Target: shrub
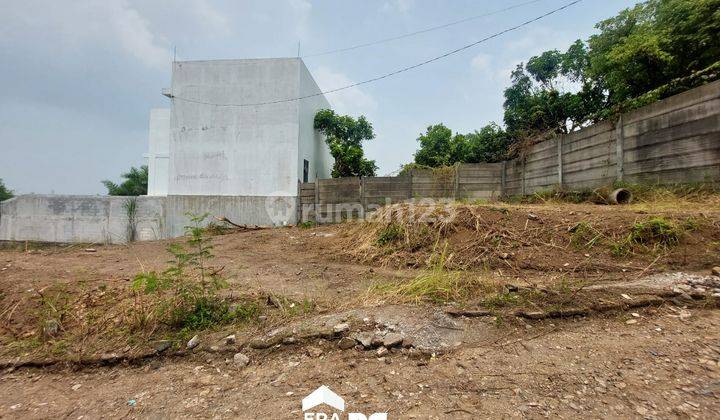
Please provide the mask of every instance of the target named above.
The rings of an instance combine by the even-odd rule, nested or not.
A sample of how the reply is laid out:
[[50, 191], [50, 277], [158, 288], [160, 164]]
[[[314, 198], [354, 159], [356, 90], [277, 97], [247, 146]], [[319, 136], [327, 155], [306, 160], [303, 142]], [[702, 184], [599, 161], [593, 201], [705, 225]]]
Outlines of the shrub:
[[135, 291], [158, 297], [153, 308], [158, 319], [162, 322], [172, 326], [190, 330], [206, 328], [215, 324], [226, 323], [238, 318], [249, 318], [255, 311], [252, 304], [242, 307], [240, 311], [231, 309], [229, 303], [218, 296], [218, 291], [227, 286], [226, 280], [219, 275], [220, 271], [209, 266], [208, 262], [213, 258], [212, 246], [208, 237], [209, 233], [202, 225], [208, 215], [189, 215], [192, 224], [186, 227], [187, 238], [185, 244], [172, 244], [167, 249], [173, 258], [166, 269], [159, 273], [154, 271], [138, 274], [135, 278], [132, 286]]

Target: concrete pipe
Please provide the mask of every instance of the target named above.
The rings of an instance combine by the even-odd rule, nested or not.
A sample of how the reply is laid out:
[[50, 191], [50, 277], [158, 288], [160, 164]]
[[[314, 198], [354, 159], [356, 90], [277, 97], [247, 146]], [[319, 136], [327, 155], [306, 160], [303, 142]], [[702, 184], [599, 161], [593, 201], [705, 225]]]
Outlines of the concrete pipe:
[[609, 204], [613, 205], [624, 204], [629, 204], [632, 200], [632, 192], [624, 188], [620, 188], [615, 190], [609, 195], [608, 200]]

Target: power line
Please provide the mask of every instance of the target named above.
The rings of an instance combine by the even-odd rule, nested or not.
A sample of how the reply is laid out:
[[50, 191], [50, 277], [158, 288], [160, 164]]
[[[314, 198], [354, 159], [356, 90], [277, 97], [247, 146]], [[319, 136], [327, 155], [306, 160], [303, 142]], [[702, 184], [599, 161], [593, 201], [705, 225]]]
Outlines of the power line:
[[325, 51], [317, 53], [309, 54], [302, 56], [304, 58], [316, 57], [355, 50], [398, 40], [449, 27], [474, 20], [498, 14], [542, 1], [544, 0], [532, 0], [529, 1], [490, 12], [465, 18], [440, 25], [431, 27], [397, 36], [386, 38], [342, 48]]
[[296, 101], [333, 93], [385, 79], [423, 66], [448, 57], [505, 34], [516, 30], [573, 6], [584, 0], [575, 0], [571, 2], [517, 25], [491, 35], [475, 42], [468, 44], [422, 62], [409, 66], [369, 79], [326, 91], [322, 91], [317, 93], [293, 98], [254, 103], [239, 104], [229, 103], [224, 104], [208, 102], [175, 96], [171, 97], [186, 102], [208, 105], [227, 107], [245, 107], [269, 105]]

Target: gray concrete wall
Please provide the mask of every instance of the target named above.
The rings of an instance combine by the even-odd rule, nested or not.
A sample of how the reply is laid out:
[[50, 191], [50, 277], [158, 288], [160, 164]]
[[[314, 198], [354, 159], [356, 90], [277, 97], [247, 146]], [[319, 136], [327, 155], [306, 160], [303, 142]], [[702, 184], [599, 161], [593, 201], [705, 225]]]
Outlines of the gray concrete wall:
[[151, 109], [150, 115], [148, 151], [148, 195], [153, 196], [164, 196], [168, 194], [169, 172], [169, 154], [170, 132], [171, 110], [166, 108]]
[[333, 164], [333, 159], [323, 136], [314, 129], [314, 117], [319, 110], [332, 108], [331, 107], [313, 78], [303, 62], [299, 60], [299, 72], [300, 96], [308, 98], [300, 100], [298, 109], [299, 131], [297, 165], [297, 179], [303, 182], [303, 160], [307, 159], [309, 163], [309, 172], [308, 182], [314, 182], [316, 178], [324, 179], [330, 178]]
[[[408, 198], [461, 199], [492, 199], [502, 195], [525, 195], [560, 187], [571, 190], [608, 186], [617, 180], [633, 183], [720, 183], [720, 80], [622, 115], [617, 121], [605, 121], [572, 133], [538, 143], [525, 151], [524, 157], [501, 163], [465, 164], [439, 171], [415, 170], [410, 175], [393, 178], [368, 178], [322, 179], [313, 184], [300, 185], [300, 204], [309, 208], [319, 204], [319, 213], [328, 212], [322, 208], [331, 205], [362, 203], [365, 209], [371, 203], [404, 201]], [[302, 213], [302, 220], [313, 220], [311, 211]], [[310, 192], [315, 184], [319, 187], [315, 195]]]
[[[21, 241], [111, 243], [126, 243], [129, 237], [129, 222], [125, 204], [130, 197], [89, 196], [22, 195], [0, 203], [0, 240]], [[139, 241], [152, 240], [181, 236], [189, 222], [188, 213], [197, 215], [209, 213], [208, 223], [218, 217], [225, 217], [238, 224], [269, 226], [281, 226], [295, 223], [297, 212], [296, 198], [286, 196], [264, 197], [192, 196], [175, 196], [159, 197], [142, 196], [136, 197], [137, 209], [135, 219], [135, 239]]]
[[170, 93], [174, 96], [172, 109], [171, 124], [169, 195], [265, 196], [280, 195], [296, 195], [299, 127], [298, 101], [244, 107], [211, 105], [178, 99], [182, 98], [214, 104], [239, 104], [258, 103], [297, 98], [300, 92], [299, 74], [301, 62], [296, 58], [280, 59], [191, 61], [174, 63]]
[[[59, 242], [118, 243], [127, 242], [129, 231], [128, 215], [124, 206], [128, 197], [89, 196], [24, 195], [0, 203], [0, 240]], [[137, 197], [137, 206], [135, 231], [137, 240], [153, 240], [165, 237], [164, 217], [165, 211], [163, 197]]]

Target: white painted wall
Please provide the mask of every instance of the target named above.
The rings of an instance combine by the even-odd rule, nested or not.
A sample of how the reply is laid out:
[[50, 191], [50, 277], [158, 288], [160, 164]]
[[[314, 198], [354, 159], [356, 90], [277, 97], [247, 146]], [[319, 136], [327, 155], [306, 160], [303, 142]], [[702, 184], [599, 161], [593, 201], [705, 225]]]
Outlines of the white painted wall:
[[170, 124], [171, 114], [171, 110], [166, 108], [158, 108], [150, 110], [149, 140], [149, 147], [147, 156], [148, 160], [148, 196], [164, 196], [168, 194], [169, 172]]
[[[318, 110], [331, 108], [323, 94], [304, 99], [299, 102], [299, 138], [298, 161], [298, 180], [303, 181], [303, 160], [307, 159], [310, 163], [308, 182], [314, 182], [316, 178], [330, 178], [333, 164], [333, 160], [328, 147], [323, 136], [314, 129], [314, 117]], [[299, 64], [300, 96], [307, 96], [317, 94], [321, 92], [304, 63], [300, 59]]]
[[178, 98], [187, 98], [195, 101], [225, 104], [252, 103], [293, 98], [299, 95], [299, 59], [226, 60], [174, 62], [171, 91], [174, 97], [171, 119], [169, 181], [168, 195], [286, 196], [297, 195], [298, 101], [261, 106], [243, 107], [216, 106], [185, 101]]

